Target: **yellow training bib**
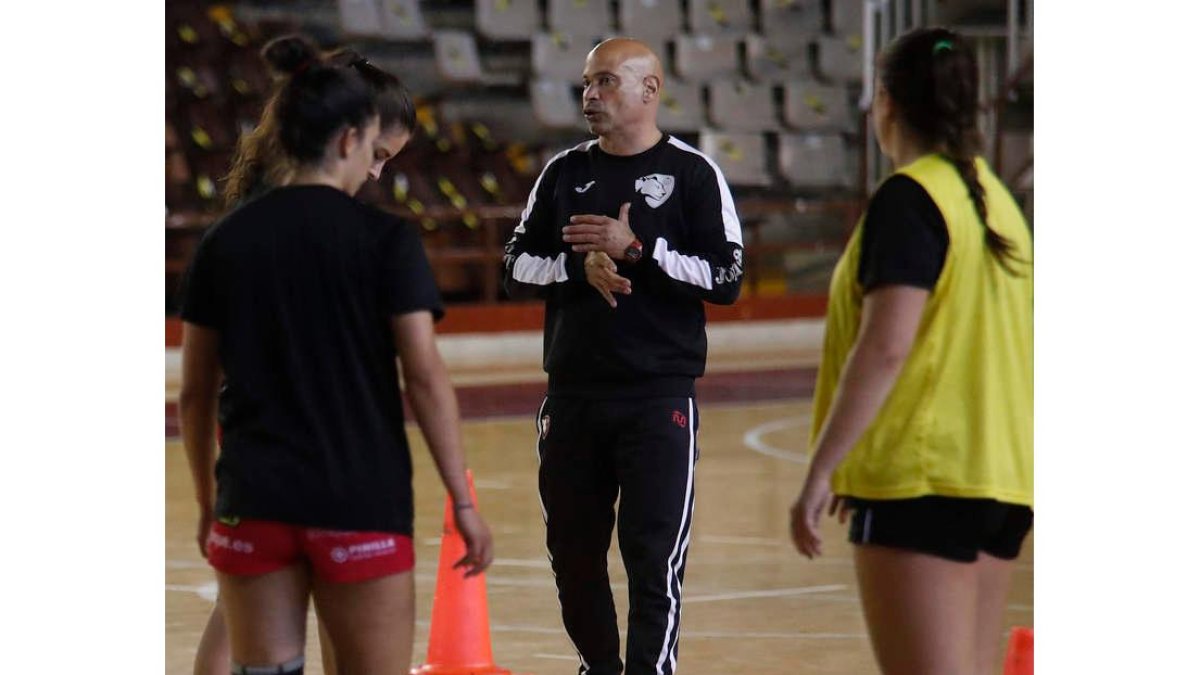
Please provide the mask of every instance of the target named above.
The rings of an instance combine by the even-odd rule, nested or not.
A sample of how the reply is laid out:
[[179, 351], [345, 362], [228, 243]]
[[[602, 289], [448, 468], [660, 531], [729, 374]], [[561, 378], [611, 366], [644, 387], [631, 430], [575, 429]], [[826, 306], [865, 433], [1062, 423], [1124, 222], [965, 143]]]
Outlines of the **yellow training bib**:
[[[978, 176], [986, 194], [988, 224], [1012, 243], [1018, 277], [1006, 271], [985, 244], [984, 230], [957, 169], [945, 158], [931, 153], [896, 171], [917, 181], [929, 193], [945, 219], [950, 242], [942, 272], [926, 304], [913, 348], [890, 394], [871, 425], [833, 474], [834, 493], [869, 499], [899, 499], [933, 495], [992, 499], [1033, 506], [1033, 327], [1032, 237], [1025, 220], [1009, 192], [981, 158], [976, 160]], [[823, 355], [814, 399], [813, 442], [826, 420], [844, 364], [859, 332], [864, 291], [857, 281], [863, 225], [860, 221], [836, 267], [831, 284]]]

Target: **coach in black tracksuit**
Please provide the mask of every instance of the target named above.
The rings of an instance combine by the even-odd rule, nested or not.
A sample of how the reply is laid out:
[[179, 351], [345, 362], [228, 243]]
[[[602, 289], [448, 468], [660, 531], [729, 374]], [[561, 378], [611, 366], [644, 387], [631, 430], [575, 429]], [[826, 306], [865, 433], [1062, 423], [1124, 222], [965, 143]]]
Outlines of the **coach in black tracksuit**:
[[[655, 118], [662, 75], [657, 58], [640, 42], [618, 38], [601, 44], [589, 55], [585, 72], [584, 111], [596, 139], [555, 156], [542, 171], [506, 250], [506, 287], [510, 294], [545, 297], [544, 366], [549, 375], [549, 393], [537, 414], [540, 494], [565, 627], [581, 658], [579, 674], [608, 675], [622, 672], [619, 638], [606, 561], [614, 520], [630, 584], [626, 663], [630, 675], [676, 672], [683, 574], [690, 540], [698, 427], [694, 382], [704, 371], [707, 347], [703, 301], [729, 305], [737, 299], [742, 277], [742, 237], [730, 192], [718, 167], [701, 152], [657, 130]], [[613, 517], [618, 493], [621, 513]]]

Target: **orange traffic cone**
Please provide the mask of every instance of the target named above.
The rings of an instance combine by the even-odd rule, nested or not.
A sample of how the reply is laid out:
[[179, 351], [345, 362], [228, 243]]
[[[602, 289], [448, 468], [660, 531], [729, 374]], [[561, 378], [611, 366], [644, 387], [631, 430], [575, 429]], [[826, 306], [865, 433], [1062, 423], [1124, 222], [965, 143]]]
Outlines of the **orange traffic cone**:
[[1004, 666], [1004, 675], [1033, 675], [1034, 671], [1033, 638], [1033, 629], [1025, 627], [1014, 627], [1010, 634], [1007, 653]]
[[[485, 574], [466, 579], [463, 570], [453, 569], [454, 563], [466, 555], [466, 544], [455, 524], [452, 498], [447, 494], [440, 557], [432, 612], [430, 637], [426, 664], [412, 670], [410, 675], [511, 675], [510, 671], [494, 665], [490, 639]], [[468, 478], [472, 502], [477, 504], [473, 481], [468, 470]]]

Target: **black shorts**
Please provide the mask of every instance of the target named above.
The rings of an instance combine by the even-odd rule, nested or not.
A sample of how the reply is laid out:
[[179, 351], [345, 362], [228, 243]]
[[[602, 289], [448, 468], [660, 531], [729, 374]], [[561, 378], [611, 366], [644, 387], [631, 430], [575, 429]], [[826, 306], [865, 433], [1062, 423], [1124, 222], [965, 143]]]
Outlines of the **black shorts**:
[[1023, 542], [1032, 526], [1033, 512], [1029, 507], [985, 499], [926, 496], [918, 498], [894, 500], [870, 500], [850, 498], [849, 503], [854, 510], [849, 533], [850, 543], [877, 545], [911, 550], [959, 562], [975, 562], [981, 551], [1000, 559], [1012, 560], [1018, 557]]

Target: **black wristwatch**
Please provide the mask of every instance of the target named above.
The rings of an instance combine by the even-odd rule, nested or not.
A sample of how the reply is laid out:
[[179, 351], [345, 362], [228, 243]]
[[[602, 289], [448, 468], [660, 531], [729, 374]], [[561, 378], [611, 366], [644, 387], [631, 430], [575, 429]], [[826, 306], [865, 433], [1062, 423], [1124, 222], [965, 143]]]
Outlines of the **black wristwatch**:
[[643, 243], [635, 236], [633, 241], [624, 251], [624, 260], [630, 263], [637, 263], [641, 258], [643, 254]]

